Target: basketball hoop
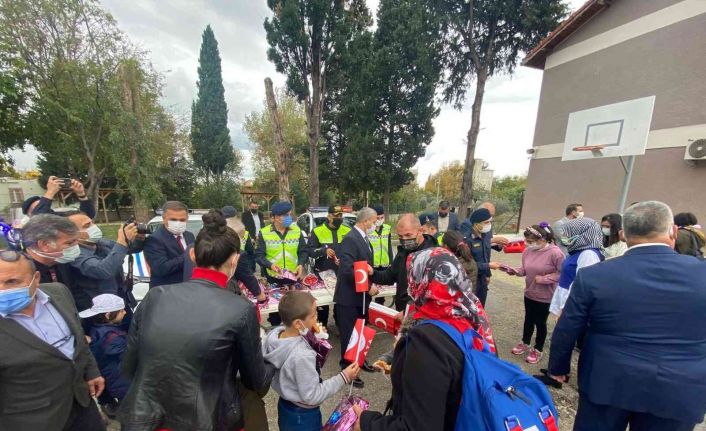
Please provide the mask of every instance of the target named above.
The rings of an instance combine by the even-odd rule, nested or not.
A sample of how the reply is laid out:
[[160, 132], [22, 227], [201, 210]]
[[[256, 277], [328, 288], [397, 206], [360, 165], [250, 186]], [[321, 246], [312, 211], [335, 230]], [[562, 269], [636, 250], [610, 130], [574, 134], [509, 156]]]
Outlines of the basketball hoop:
[[588, 146], [581, 146], [573, 147], [572, 150], [573, 151], [581, 152], [586, 151], [590, 151], [595, 155], [602, 155], [602, 151], [605, 147], [605, 145], [590, 145]]

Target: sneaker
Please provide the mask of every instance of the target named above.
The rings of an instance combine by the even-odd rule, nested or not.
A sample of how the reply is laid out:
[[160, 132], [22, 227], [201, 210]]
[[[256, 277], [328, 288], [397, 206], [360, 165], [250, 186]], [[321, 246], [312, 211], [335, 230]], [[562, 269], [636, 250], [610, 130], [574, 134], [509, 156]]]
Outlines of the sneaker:
[[512, 349], [511, 353], [515, 355], [521, 355], [525, 353], [529, 350], [529, 346], [526, 344], [522, 342], [520, 342]]
[[358, 377], [354, 380], [353, 379], [352, 385], [357, 388], [362, 388], [364, 387], [364, 383], [363, 380]]
[[526, 362], [530, 364], [536, 364], [542, 359], [543, 353], [539, 351], [534, 348], [532, 348], [529, 353], [526, 359]]

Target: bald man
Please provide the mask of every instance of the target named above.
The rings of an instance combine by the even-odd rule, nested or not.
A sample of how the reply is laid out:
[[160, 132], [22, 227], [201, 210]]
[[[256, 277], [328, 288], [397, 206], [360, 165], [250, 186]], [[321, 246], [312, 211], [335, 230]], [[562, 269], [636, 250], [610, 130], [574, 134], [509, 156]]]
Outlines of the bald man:
[[[495, 251], [502, 251], [503, 247], [508, 244], [509, 241], [506, 237], [493, 235], [492, 229], [489, 233], [484, 234], [484, 238]], [[461, 224], [460, 231], [465, 238], [470, 238], [472, 231], [472, 226], [468, 218]], [[491, 217], [495, 217], [496, 209], [495, 205], [489, 201], [485, 201], [477, 208], [486, 208], [490, 213]]]
[[71, 293], [64, 285], [57, 283], [40, 284], [40, 274], [26, 257], [12, 250], [0, 250], [0, 363], [0, 429], [44, 431], [61, 430], [106, 430], [95, 403], [90, 398], [99, 396], [104, 389], [104, 381], [86, 342], [85, 337]]
[[396, 227], [396, 232], [400, 242], [397, 253], [390, 267], [382, 271], [376, 270], [370, 271], [371, 279], [375, 284], [388, 285], [396, 284], [395, 306], [398, 311], [403, 311], [408, 303], [412, 303], [407, 291], [408, 285], [406, 263], [408, 255], [417, 251], [437, 246], [437, 242], [434, 237], [423, 233], [423, 229], [418, 217], [414, 214], [408, 213], [401, 216]]

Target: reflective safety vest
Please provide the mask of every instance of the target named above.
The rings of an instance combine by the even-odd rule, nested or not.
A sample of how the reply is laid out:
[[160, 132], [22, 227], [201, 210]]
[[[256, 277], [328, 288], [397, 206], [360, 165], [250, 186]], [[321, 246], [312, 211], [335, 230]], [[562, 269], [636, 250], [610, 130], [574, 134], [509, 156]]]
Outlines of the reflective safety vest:
[[372, 234], [368, 235], [368, 239], [373, 249], [373, 267], [385, 267], [390, 266], [390, 254], [391, 250], [388, 249], [390, 234], [391, 236], [391, 228], [388, 224], [383, 224], [380, 234], [376, 229]]
[[437, 234], [437, 242], [439, 246], [442, 246], [443, 244], [443, 234]]
[[[271, 224], [263, 228], [260, 232], [265, 243], [265, 256], [267, 260], [283, 269], [294, 272], [298, 264], [298, 248], [301, 235], [300, 229], [295, 225], [291, 225], [282, 239], [277, 231], [274, 230], [274, 225]], [[276, 278], [280, 276], [267, 267], [267, 271], [269, 275]]]
[[[329, 226], [325, 223], [313, 229], [313, 232], [316, 236], [320, 244], [333, 244], [333, 232]], [[338, 245], [342, 242], [343, 237], [345, 237], [352, 229], [342, 224], [337, 230], [337, 235]]]
[[244, 233], [243, 237], [241, 240], [241, 248], [240, 246], [241, 253], [245, 251], [247, 242], [249, 241], [249, 232], [246, 230]]

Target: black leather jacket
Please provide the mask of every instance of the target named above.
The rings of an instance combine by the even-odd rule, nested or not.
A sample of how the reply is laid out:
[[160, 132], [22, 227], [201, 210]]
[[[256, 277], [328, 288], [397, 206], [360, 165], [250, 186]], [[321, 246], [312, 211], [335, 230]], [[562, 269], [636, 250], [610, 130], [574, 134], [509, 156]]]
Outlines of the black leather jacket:
[[223, 431], [243, 428], [242, 411], [235, 379], [239, 372], [243, 384], [250, 389], [261, 391], [268, 387], [275, 369], [263, 361], [261, 347], [260, 332], [254, 306], [244, 298], [203, 279], [194, 279], [183, 283], [152, 288], [137, 310], [129, 332], [128, 348], [123, 361], [123, 373], [132, 380], [132, 385], [121, 406], [120, 419], [123, 431], [152, 431], [160, 427], [175, 430]]

